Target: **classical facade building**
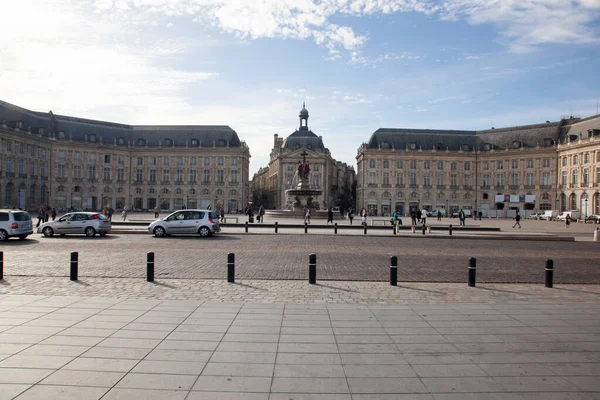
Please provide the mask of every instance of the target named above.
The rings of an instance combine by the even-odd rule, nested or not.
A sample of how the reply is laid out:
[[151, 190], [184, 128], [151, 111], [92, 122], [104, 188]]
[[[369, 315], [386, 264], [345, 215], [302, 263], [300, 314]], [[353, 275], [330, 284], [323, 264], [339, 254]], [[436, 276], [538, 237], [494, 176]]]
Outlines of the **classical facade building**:
[[307, 152], [306, 159], [310, 166], [311, 171], [309, 181], [311, 189], [322, 190], [322, 195], [314, 197], [312, 201], [314, 205], [321, 209], [331, 206], [339, 206], [343, 207], [351, 204], [351, 190], [355, 177], [355, 173], [353, 167], [335, 160], [331, 155], [329, 149], [325, 147], [321, 136], [317, 136], [308, 127], [309, 112], [304, 105], [299, 115], [300, 123], [299, 128], [286, 138], [280, 138], [278, 134], [274, 134], [274, 141], [270, 156], [269, 165], [260, 169], [254, 176], [252, 182], [252, 190], [254, 201], [268, 208], [275, 209], [288, 209], [294, 207], [294, 199], [286, 198], [286, 190], [296, 187], [298, 180], [297, 174], [298, 163], [302, 158], [302, 153]]
[[108, 205], [116, 209], [151, 210], [158, 206], [163, 211], [179, 209], [185, 206], [192, 208], [223, 204], [227, 213], [243, 209], [249, 198], [249, 148], [229, 126], [136, 126], [91, 120], [32, 111], [0, 101], [0, 207], [16, 207], [33, 210], [42, 205], [49, 205], [61, 210], [70, 208], [96, 210]]
[[357, 155], [357, 207], [363, 207], [373, 214], [389, 214], [394, 209], [404, 216], [417, 209], [440, 210], [444, 213], [467, 209], [480, 212], [485, 216], [514, 216], [518, 210], [522, 215], [538, 211], [554, 209], [571, 209], [582, 210], [583, 214], [600, 213], [599, 201], [600, 182], [600, 115], [584, 119], [566, 118], [558, 122], [476, 131], [425, 130], [419, 129], [380, 129], [373, 133], [368, 142], [361, 145]]

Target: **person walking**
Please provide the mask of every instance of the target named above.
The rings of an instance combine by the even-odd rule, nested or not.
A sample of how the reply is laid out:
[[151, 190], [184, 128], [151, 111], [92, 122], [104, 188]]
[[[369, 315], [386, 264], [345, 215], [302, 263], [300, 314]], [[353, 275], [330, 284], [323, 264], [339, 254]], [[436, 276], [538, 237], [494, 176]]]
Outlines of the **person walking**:
[[460, 209], [458, 216], [459, 218], [460, 226], [465, 226], [465, 214], [463, 210], [464, 209]]
[[160, 211], [158, 205], [154, 208], [154, 216], [155, 218], [159, 218], [159, 213]]
[[442, 215], [441, 211], [439, 209], [437, 212], [437, 221], [441, 221]]
[[348, 214], [348, 218], [350, 222], [350, 224], [351, 226], [353, 221], [354, 215], [354, 211], [352, 207], [350, 207]]
[[411, 223], [412, 225], [416, 225], [416, 213], [415, 211], [411, 211], [410, 215], [411, 217]]
[[108, 217], [109, 221], [112, 221], [112, 217], [114, 213], [114, 209], [110, 206], [108, 208]]
[[367, 213], [365, 209], [363, 207], [360, 212], [361, 219], [361, 223], [363, 226], [367, 225]]
[[127, 211], [125, 207], [122, 212], [122, 220], [125, 221], [127, 220]]
[[55, 221], [57, 214], [57, 212], [55, 208], [53, 207], [51, 211], [52, 222], [53, 221]]
[[225, 215], [224, 206], [221, 206], [220, 209], [220, 222], [223, 223], [224, 223], [225, 219]]
[[520, 222], [521, 218], [519, 213], [517, 213], [514, 219], [515, 219], [515, 224], [513, 226], [514, 229], [518, 224], [519, 228], [521, 228]]
[[38, 212], [37, 219], [37, 223], [36, 227], [39, 227], [41, 225], [43, 218], [43, 208], [40, 208]]
[[258, 215], [259, 213], [259, 221], [257, 222], [263, 223], [264, 219], [265, 210], [263, 206], [261, 205], [259, 208]]
[[310, 208], [306, 207], [305, 208], [305, 224], [310, 224], [311, 211]]
[[333, 225], [333, 208], [331, 207], [329, 207], [328, 211], [328, 215], [327, 224], [329, 224], [331, 222]]
[[427, 210], [423, 209], [421, 212], [421, 221], [424, 226], [426, 224], [427, 214]]
[[569, 228], [570, 227], [571, 219], [570, 215], [567, 214], [566, 219], [565, 217], [566, 228]]
[[392, 225], [397, 229], [398, 218], [398, 214], [397, 211], [394, 211], [392, 217]]

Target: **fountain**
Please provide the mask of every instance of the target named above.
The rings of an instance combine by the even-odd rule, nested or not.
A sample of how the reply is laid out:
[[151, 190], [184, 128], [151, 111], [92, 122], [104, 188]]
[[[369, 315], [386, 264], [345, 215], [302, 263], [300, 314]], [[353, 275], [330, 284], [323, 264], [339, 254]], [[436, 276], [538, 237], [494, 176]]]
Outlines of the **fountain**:
[[287, 197], [292, 198], [297, 200], [294, 205], [295, 209], [302, 211], [305, 207], [310, 208], [314, 208], [310, 201], [314, 196], [318, 196], [322, 194], [322, 190], [310, 189], [309, 178], [310, 168], [309, 164], [306, 160], [307, 151], [303, 151], [301, 154], [303, 158], [298, 164], [297, 175], [299, 179], [296, 189], [289, 189], [285, 191]]

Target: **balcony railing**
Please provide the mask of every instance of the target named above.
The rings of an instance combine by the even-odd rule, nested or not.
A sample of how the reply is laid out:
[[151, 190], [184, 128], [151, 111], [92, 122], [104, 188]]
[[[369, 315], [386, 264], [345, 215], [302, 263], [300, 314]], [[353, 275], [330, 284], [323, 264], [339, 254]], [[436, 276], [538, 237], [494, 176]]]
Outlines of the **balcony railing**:
[[125, 180], [121, 179], [119, 179], [115, 182], [118, 184], [122, 184], [121, 185], [126, 183]]
[[67, 180], [67, 178], [65, 177], [57, 177], [56, 180], [56, 182], [66, 182]]
[[30, 179], [36, 180], [38, 179], [38, 175], [32, 174], [29, 175]]
[[370, 188], [377, 188], [378, 186], [378, 184], [374, 183], [369, 183], [367, 186]]
[[396, 184], [395, 187], [398, 188], [405, 188], [405, 184]]
[[418, 184], [409, 184], [409, 188], [415, 189], [419, 187]]
[[481, 189], [485, 189], [488, 190], [490, 189], [490, 185], [481, 185]]
[[147, 181], [147, 184], [150, 185], [156, 185], [156, 181]]
[[446, 185], [436, 185], [436, 188], [439, 189], [446, 189]]
[[521, 187], [518, 185], [509, 185], [509, 189], [513, 190], [517, 190]]
[[19, 174], [19, 178], [21, 179], [25, 179], [27, 178], [27, 174]]
[[41, 176], [40, 180], [41, 179], [43, 181], [48, 181], [48, 176]]
[[98, 181], [98, 179], [96, 178], [90, 178], [89, 177], [88, 182], [93, 183], [97, 183]]
[[385, 184], [385, 183], [381, 185], [383, 189], [384, 188], [390, 188], [393, 186], [390, 184]]
[[83, 182], [83, 178], [73, 178], [72, 181], [75, 182], [79, 182], [77, 183]]
[[535, 189], [536, 186], [534, 185], [525, 185], [524, 188], [527, 189]]
[[105, 179], [104, 178], [103, 183], [110, 184], [112, 183], [112, 179]]
[[424, 186], [423, 184], [423, 188], [428, 189], [430, 189], [434, 186], [425, 184]]
[[454, 190], [458, 190], [459, 186], [457, 185], [450, 185], [450, 189]]
[[463, 185], [463, 190], [473, 190], [473, 186], [471, 185]]
[[162, 185], [169, 185], [170, 183], [170, 181], [168, 180], [164, 180], [159, 183]]
[[540, 189], [545, 190], [551, 189], [552, 188], [551, 185], [542, 185], [541, 184]]

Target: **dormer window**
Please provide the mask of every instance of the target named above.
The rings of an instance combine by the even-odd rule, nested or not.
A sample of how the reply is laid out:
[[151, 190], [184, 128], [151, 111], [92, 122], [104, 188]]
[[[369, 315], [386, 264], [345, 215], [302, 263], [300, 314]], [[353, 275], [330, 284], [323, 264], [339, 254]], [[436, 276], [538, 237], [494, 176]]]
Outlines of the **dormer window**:
[[418, 149], [417, 148], [417, 144], [413, 142], [414, 143], [410, 143], [409, 145], [409, 149], [414, 150]]
[[437, 150], [442, 150], [443, 148], [443, 147], [442, 143], [437, 143], [434, 145], [434, 149]]
[[490, 151], [492, 147], [491, 144], [487, 143], [485, 143], [483, 147], [483, 150], [486, 151]]
[[196, 147], [200, 146], [199, 145], [199, 143], [198, 139], [192, 139], [191, 142], [191, 146]]
[[227, 144], [226, 140], [222, 139], [219, 139], [217, 145], [220, 146], [226, 146]]
[[65, 132], [61, 130], [62, 131], [58, 131], [57, 135], [57, 139], [65, 139]]
[[45, 134], [44, 133], [44, 128], [39, 128], [38, 130], [38, 134], [41, 135]]
[[138, 139], [137, 144], [138, 142], [138, 146], [145, 146], [147, 142], [146, 141], [145, 139], [140, 139], [142, 138]]
[[123, 145], [125, 144], [124, 139], [125, 138], [119, 137], [121, 138], [117, 138], [117, 145]]
[[[88, 141], [91, 142], [96, 142], [96, 135], [94, 134], [89, 134], [88, 137]], [[64, 135], [64, 132], [63, 133]]]
[[461, 150], [464, 151], [468, 151], [470, 150], [470, 146], [468, 144], [465, 144], [461, 145]]
[[554, 140], [551, 138], [545, 138], [543, 142], [544, 143], [544, 147], [550, 147], [554, 145]]
[[299, 149], [300, 148], [300, 144], [298, 142], [295, 146], [295, 149]]
[[519, 141], [513, 141], [512, 144], [512, 148], [514, 149], [518, 149], [520, 148], [522, 143]]
[[164, 145], [166, 146], [170, 146], [169, 147], [173, 145], [173, 141], [170, 139], [165, 139], [164, 141]]
[[308, 149], [312, 149], [312, 144], [309, 143], [307, 146]]

